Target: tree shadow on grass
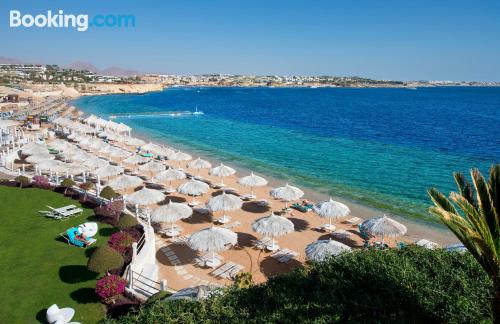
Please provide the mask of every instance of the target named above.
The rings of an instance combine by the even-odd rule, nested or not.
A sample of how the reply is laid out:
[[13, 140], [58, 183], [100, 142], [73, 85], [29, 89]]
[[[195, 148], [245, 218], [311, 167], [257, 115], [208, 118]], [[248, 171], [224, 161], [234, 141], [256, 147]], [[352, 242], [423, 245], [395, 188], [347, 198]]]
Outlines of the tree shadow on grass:
[[88, 270], [86, 266], [80, 265], [69, 265], [60, 267], [59, 272], [59, 276], [61, 280], [66, 283], [79, 283], [89, 281], [95, 279], [97, 276], [97, 274]]
[[110, 227], [106, 227], [108, 228], [103, 228], [99, 229], [99, 235], [104, 237], [108, 237], [115, 233], [119, 231], [119, 229], [118, 228]]
[[85, 250], [85, 256], [88, 258], [92, 255], [97, 248], [96, 246], [92, 246], [94, 247], [90, 247]]
[[70, 293], [70, 297], [75, 301], [80, 304], [97, 303], [101, 301], [99, 299], [95, 292], [94, 288], [80, 288]]

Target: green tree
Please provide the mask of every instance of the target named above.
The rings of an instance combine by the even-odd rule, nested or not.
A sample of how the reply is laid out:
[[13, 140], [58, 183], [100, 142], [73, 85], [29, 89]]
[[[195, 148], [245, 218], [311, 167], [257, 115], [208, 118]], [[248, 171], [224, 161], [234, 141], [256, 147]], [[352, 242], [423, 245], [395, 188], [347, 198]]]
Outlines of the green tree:
[[18, 184], [20, 188], [23, 188], [23, 186], [27, 186], [30, 182], [30, 179], [25, 176], [17, 176], [15, 179], [16, 183]]
[[83, 182], [85, 183], [81, 183], [79, 186], [83, 191], [84, 189], [84, 196], [83, 201], [86, 201], [87, 199], [87, 191], [93, 188], [94, 184], [90, 182]]
[[100, 194], [101, 197], [106, 199], [110, 200], [113, 198], [117, 198], [115, 197], [120, 196], [109, 186], [107, 186], [103, 188]]
[[61, 183], [61, 187], [65, 188], [64, 193], [65, 196], [67, 194], [67, 190], [71, 187], [76, 185], [75, 181], [69, 178], [65, 178]]
[[499, 219], [500, 213], [500, 164], [491, 167], [488, 181], [487, 182], [478, 169], [471, 169], [472, 186], [462, 173], [455, 173], [454, 177], [459, 192], [451, 192], [448, 199], [434, 187], [428, 191], [435, 206], [430, 207], [430, 212], [440, 218], [443, 223], [452, 231], [479, 263], [491, 278], [494, 286], [494, 296], [492, 302], [492, 311], [495, 323], [500, 323], [500, 261], [499, 257], [500, 247], [500, 223]]

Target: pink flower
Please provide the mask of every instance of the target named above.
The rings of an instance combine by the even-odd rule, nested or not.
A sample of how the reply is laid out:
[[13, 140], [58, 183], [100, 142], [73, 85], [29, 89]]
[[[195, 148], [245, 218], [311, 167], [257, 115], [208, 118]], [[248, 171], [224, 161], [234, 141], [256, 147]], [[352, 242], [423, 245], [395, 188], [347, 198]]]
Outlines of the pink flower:
[[97, 294], [101, 299], [105, 301], [113, 298], [117, 296], [122, 294], [125, 290], [127, 282], [123, 279], [117, 275], [107, 275], [97, 281], [95, 290]]

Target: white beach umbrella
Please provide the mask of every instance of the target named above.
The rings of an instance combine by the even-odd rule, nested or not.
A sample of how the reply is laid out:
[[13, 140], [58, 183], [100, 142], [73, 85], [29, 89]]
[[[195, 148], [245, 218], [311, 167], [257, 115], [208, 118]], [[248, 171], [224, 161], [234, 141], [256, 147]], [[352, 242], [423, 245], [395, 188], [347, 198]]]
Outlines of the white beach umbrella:
[[125, 150], [119, 148], [113, 147], [114, 148], [110, 150], [109, 155], [112, 157], [120, 159], [128, 158], [132, 153], [129, 152]]
[[291, 186], [287, 183], [284, 187], [278, 187], [271, 190], [270, 194], [273, 198], [278, 199], [280, 199], [286, 202], [294, 201], [300, 199], [304, 194], [304, 192], [298, 188], [293, 186]]
[[208, 169], [212, 167], [211, 163], [198, 157], [198, 158], [188, 163], [188, 167], [194, 169], [198, 170], [197, 178], [198, 176], [199, 178], [199, 171], [202, 169]]
[[138, 167], [139, 171], [152, 173], [151, 174], [160, 172], [165, 170], [166, 169], [165, 165], [157, 162], [151, 161], [149, 162], [144, 164]]
[[276, 249], [274, 237], [284, 235], [290, 233], [294, 231], [294, 224], [288, 219], [284, 217], [275, 215], [273, 213], [269, 216], [260, 218], [255, 221], [252, 225], [252, 229], [256, 232], [264, 235], [265, 236], [271, 236], [272, 240], [271, 251]]
[[139, 186], [143, 184], [143, 180], [140, 178], [136, 176], [125, 175], [121, 175], [112, 180], [107, 184], [111, 187], [116, 190], [123, 190], [129, 188], [134, 188]]
[[175, 232], [174, 227], [174, 223], [179, 220], [187, 218], [191, 216], [193, 212], [191, 208], [187, 204], [177, 203], [169, 201], [169, 203], [165, 205], [159, 207], [154, 210], [151, 215], [151, 221], [157, 223], [171, 223], [171, 233], [174, 234]]
[[167, 182], [169, 183], [169, 188], [167, 188], [168, 193], [169, 192], [175, 192], [175, 190], [172, 186], [172, 181], [177, 180], [181, 180], [186, 178], [186, 174], [183, 171], [171, 168], [168, 169], [159, 173], [154, 176], [154, 180], [162, 183]]
[[158, 150], [162, 148], [158, 144], [152, 143], [150, 141], [150, 143], [143, 145], [139, 148], [143, 151], [147, 151], [150, 152], [154, 150]]
[[27, 163], [34, 164], [39, 163], [43, 161], [49, 160], [53, 160], [55, 159], [55, 155], [47, 153], [43, 153], [45, 154], [40, 154], [32, 155], [28, 157], [25, 159]]
[[371, 235], [376, 236], [382, 237], [382, 242], [384, 241], [384, 237], [395, 237], [400, 236], [406, 234], [407, 230], [406, 226], [390, 218], [385, 215], [373, 218], [364, 221], [361, 225], [361, 229]]
[[82, 151], [70, 156], [69, 159], [74, 162], [82, 162], [91, 159], [93, 159], [98, 158], [95, 155]]
[[38, 154], [44, 154], [48, 153], [48, 149], [46, 145], [32, 142], [21, 148], [21, 155], [26, 156]]
[[133, 155], [123, 160], [123, 163], [131, 165], [135, 165], [148, 162], [152, 158], [146, 157], [144, 157], [140, 155]]
[[142, 190], [137, 191], [132, 194], [127, 196], [126, 200], [134, 204], [141, 205], [148, 205], [158, 203], [164, 200], [165, 199], [165, 195], [161, 192], [157, 190], [146, 188], [140, 189]]
[[233, 175], [233, 174], [237, 172], [232, 168], [221, 163], [220, 165], [211, 169], [210, 172], [211, 175], [217, 176], [221, 178], [221, 186], [224, 186], [223, 179], [223, 177], [225, 177]]
[[252, 171], [251, 174], [248, 176], [243, 177], [238, 180], [238, 184], [239, 183], [244, 186], [247, 186], [251, 188], [251, 194], [253, 197], [253, 188], [255, 187], [259, 187], [267, 185], [268, 181], [262, 177], [255, 175]]
[[317, 204], [313, 208], [314, 212], [318, 214], [321, 218], [328, 218], [330, 223], [329, 224], [332, 228], [332, 219], [337, 219], [345, 217], [349, 215], [350, 211], [349, 207], [344, 204], [335, 201], [330, 198], [328, 201], [324, 201]]
[[215, 253], [229, 248], [237, 243], [237, 234], [228, 229], [220, 227], [210, 227], [199, 231], [192, 234], [188, 240], [187, 243], [190, 248], [197, 251], [204, 252], [212, 253], [212, 264], [215, 265]]
[[318, 241], [311, 243], [307, 245], [305, 250], [308, 260], [315, 261], [323, 261], [327, 258], [331, 256], [336, 256], [342, 253], [351, 251], [350, 247], [340, 242], [332, 240], [318, 240]]
[[45, 160], [36, 164], [39, 169], [42, 170], [48, 170], [53, 169], [57, 167], [64, 166], [65, 164], [64, 162], [56, 160]]
[[124, 169], [122, 167], [110, 165], [109, 165], [99, 168], [93, 172], [96, 176], [105, 177], [109, 177], [118, 175], [122, 173], [123, 173]]
[[177, 189], [179, 193], [191, 196], [193, 196], [192, 205], [196, 204], [195, 198], [193, 197], [202, 195], [207, 192], [208, 192], [209, 188], [210, 188], [209, 185], [204, 182], [199, 181], [197, 180], [191, 179], [191, 180], [180, 185]]
[[181, 166], [180, 165], [181, 161], [188, 161], [192, 159], [191, 155], [188, 154], [180, 151], [178, 151], [168, 157], [169, 159], [170, 160], [179, 162], [178, 166], [180, 170]]
[[127, 137], [125, 141], [126, 144], [133, 146], [138, 146], [145, 145], [145, 142], [142, 140], [132, 137]]
[[90, 169], [96, 169], [108, 166], [109, 164], [109, 162], [100, 158], [98, 158], [94, 156], [92, 156], [85, 160], [81, 161], [81, 163], [82, 165], [87, 167]]
[[132, 129], [132, 128], [125, 124], [121, 123], [120, 123], [116, 126], [116, 130], [118, 133], [122, 133], [124, 132], [129, 133]]
[[[207, 208], [212, 212], [222, 211], [224, 212], [239, 209], [242, 207], [243, 201], [238, 197], [234, 195], [223, 192], [222, 194], [211, 198], [207, 204]], [[224, 214], [222, 217], [221, 223], [226, 223], [228, 217]]]

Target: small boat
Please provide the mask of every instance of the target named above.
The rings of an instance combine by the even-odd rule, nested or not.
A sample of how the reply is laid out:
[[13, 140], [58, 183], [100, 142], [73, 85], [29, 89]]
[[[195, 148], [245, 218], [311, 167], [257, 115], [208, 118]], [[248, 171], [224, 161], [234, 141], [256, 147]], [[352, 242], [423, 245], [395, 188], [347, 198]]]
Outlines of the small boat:
[[202, 115], [205, 114], [201, 111], [198, 111], [197, 106], [195, 109], [195, 112], [191, 113], [194, 115]]

